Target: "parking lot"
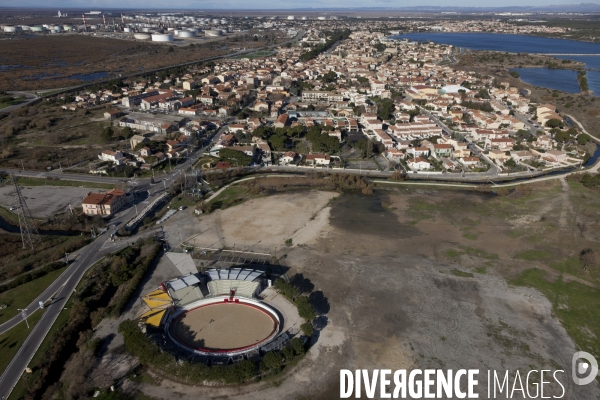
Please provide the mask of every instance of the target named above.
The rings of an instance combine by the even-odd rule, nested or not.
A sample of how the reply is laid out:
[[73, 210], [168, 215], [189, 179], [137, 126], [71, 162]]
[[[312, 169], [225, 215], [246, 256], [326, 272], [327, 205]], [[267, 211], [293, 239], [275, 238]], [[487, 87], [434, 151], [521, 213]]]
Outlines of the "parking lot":
[[[81, 187], [34, 186], [23, 186], [22, 193], [25, 198], [28, 207], [34, 217], [41, 218], [45, 218], [60, 212], [68, 211], [68, 205], [70, 204], [74, 207], [80, 206], [83, 199], [93, 189]], [[11, 185], [0, 187], [0, 206], [9, 209], [18, 202], [14, 193], [14, 187]]]

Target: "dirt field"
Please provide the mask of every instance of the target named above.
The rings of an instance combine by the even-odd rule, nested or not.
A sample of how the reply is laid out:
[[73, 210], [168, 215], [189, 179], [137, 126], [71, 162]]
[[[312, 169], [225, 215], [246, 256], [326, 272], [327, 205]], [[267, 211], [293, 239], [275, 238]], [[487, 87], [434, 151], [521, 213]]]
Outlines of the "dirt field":
[[[68, 205], [70, 204], [74, 207], [81, 206], [82, 199], [91, 191], [97, 191], [97, 189], [92, 189], [81, 187], [67, 187], [45, 186], [22, 187], [22, 193], [25, 198], [28, 207], [34, 217], [45, 218], [53, 215], [57, 213], [68, 211]], [[0, 206], [7, 208], [15, 204], [15, 196], [10, 194], [15, 191], [12, 186], [0, 187]]]
[[199, 308], [186, 313], [173, 328], [173, 331], [181, 341], [193, 348], [201, 348], [217, 350], [247, 347], [266, 339], [274, 330], [274, 321], [270, 316], [259, 310], [249, 306], [230, 304], [216, 304]]
[[[313, 200], [310, 207], [300, 206], [307, 193], [282, 194], [254, 200], [228, 209], [219, 215], [208, 215], [200, 217], [198, 226], [205, 236], [220, 223], [227, 245], [252, 246], [267, 235], [271, 243], [282, 243], [294, 229], [275, 226], [282, 205], [286, 204], [285, 215], [303, 216], [318, 213], [325, 220], [302, 243], [277, 254], [282, 263], [292, 268], [289, 274], [300, 273], [326, 297], [318, 305], [316, 342], [304, 360], [275, 385], [271, 381], [231, 388], [187, 387], [164, 379], [159, 386], [143, 383], [138, 386], [146, 395], [169, 400], [175, 393], [181, 399], [212, 398], [254, 399], [276, 398], [297, 399], [303, 398], [330, 399], [339, 397], [339, 369], [388, 369], [439, 368], [456, 370], [462, 368], [504, 371], [539, 369], [565, 369], [562, 382], [568, 399], [589, 400], [600, 398], [599, 385], [575, 386], [571, 379], [571, 356], [579, 348], [560, 322], [579, 313], [582, 306], [561, 295], [558, 309], [554, 295], [549, 299], [537, 289], [510, 284], [526, 270], [538, 271], [546, 284], [567, 281], [570, 293], [600, 293], [598, 272], [586, 272], [571, 259], [580, 248], [588, 246], [598, 250], [599, 234], [595, 228], [580, 234], [573, 228], [578, 216], [590, 210], [589, 222], [597, 223], [599, 199], [573, 183], [546, 182], [537, 186], [526, 196], [497, 196], [473, 192], [403, 188], [377, 192], [371, 197], [354, 194], [343, 194], [329, 207]], [[597, 354], [599, 329], [580, 322], [590, 341], [588, 349]], [[479, 377], [480, 398], [486, 398], [487, 377], [483, 372]], [[248, 220], [252, 221], [252, 235], [234, 227]], [[554, 384], [544, 395], [559, 395], [562, 389]], [[588, 345], [570, 325], [569, 331], [581, 344]], [[182, 218], [177, 224], [185, 230]]]
[[[287, 248], [284, 241], [291, 238], [293, 244], [303, 244], [312, 240], [328, 224], [328, 211], [325, 207], [330, 200], [336, 197], [338, 193], [317, 191], [304, 191], [300, 193], [283, 194], [277, 197], [277, 201], [272, 201], [268, 198], [253, 199], [243, 204], [241, 210], [237, 207], [224, 210], [193, 219], [197, 224], [188, 222], [193, 210], [189, 209], [170, 218], [164, 225], [171, 246], [178, 246], [180, 238], [189, 244], [197, 247], [214, 248], [228, 247], [243, 251], [274, 253], [278, 249]], [[197, 231], [201, 226], [201, 232]]]
[[169, 46], [153, 43], [131, 41], [71, 34], [58, 36], [42, 35], [19, 36], [9, 41], [3, 41], [2, 48], [3, 63], [7, 65], [16, 65], [20, 67], [3, 72], [0, 78], [0, 88], [4, 90], [35, 90], [65, 87], [85, 83], [83, 79], [77, 79], [77, 75], [85, 75], [100, 72], [111, 74], [107, 78], [140, 72], [140, 66], [147, 70], [188, 62], [224, 53], [223, 50], [212, 49], [210, 45], [200, 45], [191, 47], [179, 48], [169, 51]]

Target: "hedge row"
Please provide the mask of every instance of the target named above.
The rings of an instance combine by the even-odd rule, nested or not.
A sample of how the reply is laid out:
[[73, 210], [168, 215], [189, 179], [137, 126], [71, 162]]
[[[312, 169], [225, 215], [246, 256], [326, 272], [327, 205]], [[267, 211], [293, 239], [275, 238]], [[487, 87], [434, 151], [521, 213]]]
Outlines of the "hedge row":
[[128, 282], [122, 284], [121, 290], [116, 294], [111, 303], [107, 309], [108, 313], [113, 316], [118, 316], [129, 302], [141, 283], [145, 275], [159, 252], [161, 248], [160, 244], [155, 243], [149, 254], [145, 256], [142, 260], [138, 262], [134, 268], [132, 278], [128, 280]]
[[187, 361], [177, 362], [174, 356], [160, 350], [158, 346], [154, 343], [141, 331], [136, 322], [128, 319], [120, 323], [118, 332], [123, 335], [125, 346], [129, 353], [139, 359], [140, 363], [151, 368], [189, 384], [202, 384], [206, 382], [214, 382], [228, 384], [238, 384], [248, 381], [257, 375], [258, 371], [276, 373], [280, 372], [287, 362], [304, 353], [304, 345], [300, 339], [296, 338], [292, 339], [289, 346], [284, 348], [281, 352], [270, 352], [266, 354], [262, 362], [258, 364], [250, 360], [246, 360], [227, 366], [217, 365], [209, 367], [204, 364], [196, 363], [191, 363]]
[[60, 262], [56, 261], [58, 262], [53, 262], [45, 266], [28, 273], [22, 275], [5, 284], [0, 286], [0, 293], [2, 293], [15, 288], [26, 283], [44, 276], [49, 273], [53, 271], [57, 270], [65, 266], [65, 262]]

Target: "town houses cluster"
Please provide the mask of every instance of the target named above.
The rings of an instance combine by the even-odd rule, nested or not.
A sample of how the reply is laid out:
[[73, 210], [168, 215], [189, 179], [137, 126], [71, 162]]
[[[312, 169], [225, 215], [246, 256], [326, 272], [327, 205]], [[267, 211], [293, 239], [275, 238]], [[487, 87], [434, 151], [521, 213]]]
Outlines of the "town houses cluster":
[[[375, 32], [376, 24], [338, 20], [303, 22], [303, 37], [298, 42], [277, 48], [267, 55], [253, 55], [222, 59], [190, 68], [181, 74], [124, 81], [119, 93], [107, 90], [80, 94], [67, 108], [89, 103], [106, 102], [114, 106], [105, 115], [115, 126], [131, 128], [132, 136], [127, 148], [103, 151], [99, 156], [102, 161], [148, 169], [169, 159], [185, 157], [197, 146], [216, 133], [217, 139], [211, 143], [210, 154], [221, 159], [215, 166], [225, 167], [233, 165], [220, 155], [221, 148], [236, 150], [248, 156], [244, 162], [273, 165], [345, 168], [352, 157], [379, 157], [376, 167], [385, 170], [464, 172], [485, 172], [491, 169], [507, 172], [571, 166], [581, 162], [584, 154], [577, 146], [567, 148], [566, 143], [575, 141], [577, 132], [568, 126], [552, 104], [535, 104], [522, 92], [508, 83], [473, 72], [452, 69], [452, 60], [456, 53], [452, 46], [395, 39], [385, 30]], [[366, 141], [373, 150], [358, 156], [350, 151]], [[342, 40], [329, 43], [335, 32], [345, 32]], [[318, 132], [324, 137], [311, 135], [306, 132]], [[338, 145], [328, 145], [335, 139]]]

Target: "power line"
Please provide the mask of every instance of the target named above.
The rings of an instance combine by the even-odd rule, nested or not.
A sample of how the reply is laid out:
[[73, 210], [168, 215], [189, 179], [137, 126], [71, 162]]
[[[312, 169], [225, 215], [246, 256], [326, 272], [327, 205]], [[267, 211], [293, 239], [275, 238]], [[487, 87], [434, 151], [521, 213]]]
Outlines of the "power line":
[[11, 178], [14, 186], [17, 199], [17, 212], [23, 244], [23, 250], [29, 246], [33, 251], [34, 247], [34, 243], [41, 243], [41, 239], [38, 231], [30, 211], [21, 192], [17, 177], [12, 173]]

